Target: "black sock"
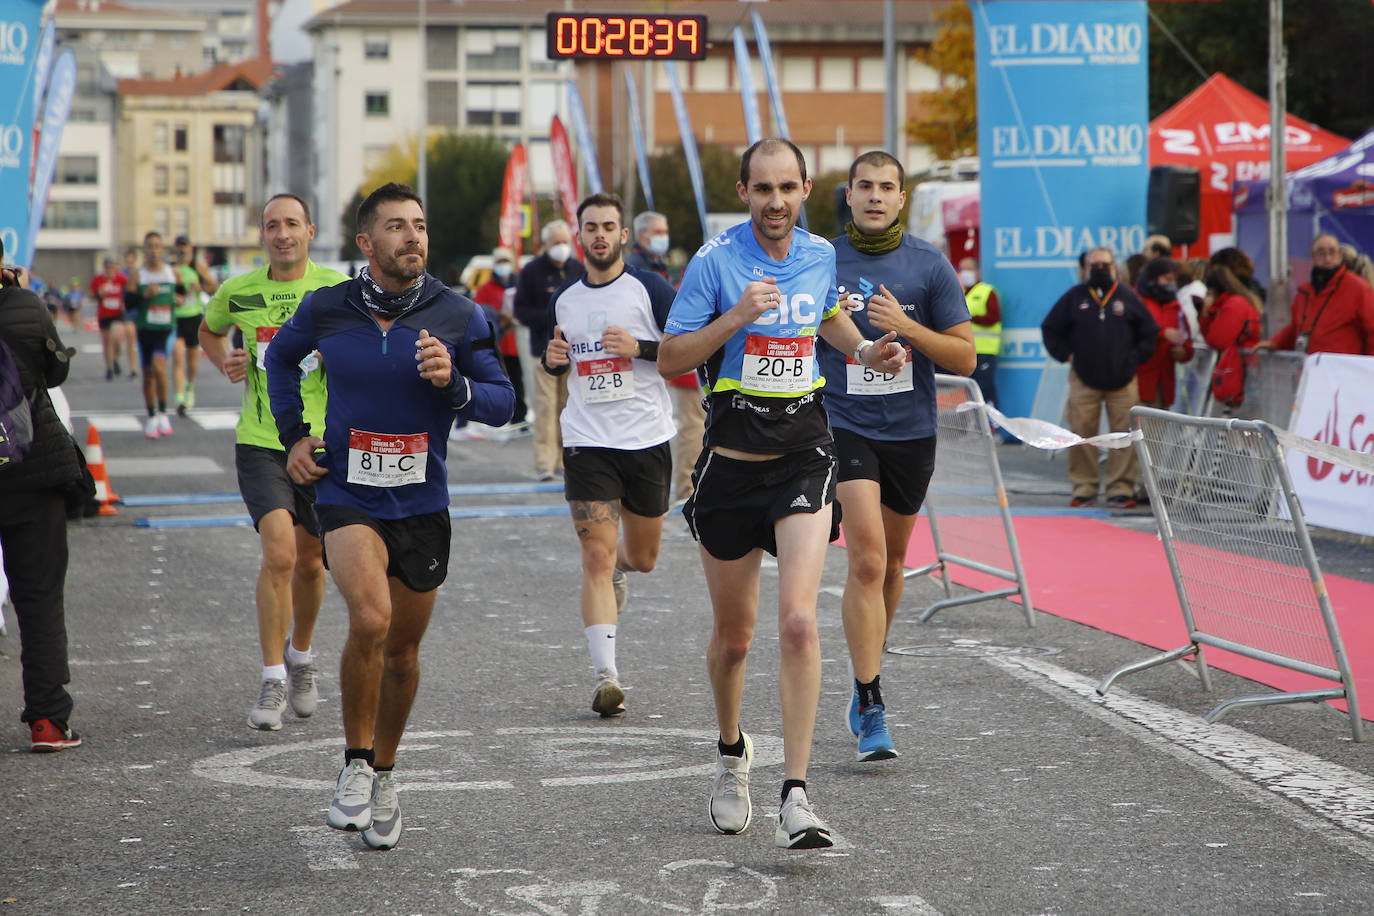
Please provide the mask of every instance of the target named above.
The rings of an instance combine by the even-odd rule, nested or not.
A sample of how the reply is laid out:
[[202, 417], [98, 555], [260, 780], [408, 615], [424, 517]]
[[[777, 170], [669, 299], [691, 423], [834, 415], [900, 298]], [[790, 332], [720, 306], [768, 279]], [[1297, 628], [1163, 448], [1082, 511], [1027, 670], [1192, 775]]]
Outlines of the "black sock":
[[859, 699], [859, 706], [861, 710], [870, 705], [882, 705], [883, 702], [879, 684], [880, 676], [876, 674], [872, 681], [866, 684], [859, 681], [855, 677], [855, 684]]
[[724, 743], [723, 738], [718, 738], [718, 751], [722, 756], [743, 757], [745, 753], [745, 744], [743, 731], [741, 731], [738, 740], [732, 745], [728, 745]]
[[158, 411], [162, 413], [166, 413], [166, 405], [165, 401], [158, 401]]
[[346, 767], [353, 759], [363, 759], [371, 768], [375, 761], [375, 751], [371, 748], [347, 748], [345, 754], [345, 763]]
[[373, 768], [376, 773], [386, 773], [394, 771], [394, 763], [393, 765], [387, 766], [374, 765]]
[[152, 406], [148, 406], [147, 409], [148, 416], [151, 418], [155, 416], [155, 408]]
[[786, 779], [783, 784], [782, 791], [782, 801], [786, 802], [788, 795], [793, 788], [801, 788], [805, 793], [806, 787], [806, 780]]

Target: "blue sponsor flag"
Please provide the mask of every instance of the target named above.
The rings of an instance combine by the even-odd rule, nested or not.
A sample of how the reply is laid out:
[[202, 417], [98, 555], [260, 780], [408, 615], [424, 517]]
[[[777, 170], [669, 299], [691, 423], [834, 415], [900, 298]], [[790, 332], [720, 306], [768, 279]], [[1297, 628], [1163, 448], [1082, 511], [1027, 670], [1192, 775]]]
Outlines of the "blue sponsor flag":
[[1078, 255], [1088, 247], [1107, 246], [1120, 258], [1143, 248], [1148, 170], [1148, 57], [1145, 1], [1141, 0], [1027, 0], [1023, 2], [973, 1], [976, 44], [983, 278], [999, 290], [1004, 327], [997, 382], [1001, 411], [1010, 416], [1029, 416], [1045, 358], [1039, 326], [1053, 303], [1078, 280]]
[[709, 238], [704, 182], [699, 155], [692, 130], [690, 120], [677, 73], [675, 61], [667, 60], [664, 64], [667, 75], [674, 109], [690, 179], [696, 201], [704, 239]]
[[0, 239], [3, 243], [7, 261], [29, 266], [20, 256], [28, 249], [29, 206], [37, 71], [41, 40], [40, 29], [43, 0], [0, 0], [0, 83], [5, 89], [0, 95]]
[[752, 72], [747, 46], [742, 28], [737, 25], [732, 31], [737, 71], [748, 142], [751, 146], [763, 137], [760, 113], [752, 80]]
[[[778, 135], [785, 139], [790, 139], [790, 132], [783, 105], [780, 87], [771, 51], [771, 47], [765, 27], [757, 11], [753, 11], [751, 16], [760, 58], [763, 67], [766, 85], [778, 130]], [[806, 212], [804, 206], [799, 215], [799, 224], [804, 229], [808, 228]]]
[[603, 192], [598, 160], [591, 136], [580, 92], [574, 80], [568, 80], [570, 112], [582, 162], [587, 179], [589, 193], [598, 194]]
[[630, 120], [638, 177], [649, 210], [655, 209], [644, 138], [637, 83], [629, 67], [625, 67], [624, 71], [629, 107]]
[[74, 53], [69, 48], [62, 51], [52, 69], [50, 84], [47, 91], [41, 132], [35, 163], [29, 222], [24, 264], [32, 264], [38, 234], [46, 207], [48, 195], [54, 175], [61, 137], [69, 116], [76, 86], [77, 70]]
[[47, 88], [55, 42], [55, 20], [50, 17], [44, 26], [39, 43], [32, 84], [34, 100], [33, 105], [35, 116], [42, 108], [43, 94]]

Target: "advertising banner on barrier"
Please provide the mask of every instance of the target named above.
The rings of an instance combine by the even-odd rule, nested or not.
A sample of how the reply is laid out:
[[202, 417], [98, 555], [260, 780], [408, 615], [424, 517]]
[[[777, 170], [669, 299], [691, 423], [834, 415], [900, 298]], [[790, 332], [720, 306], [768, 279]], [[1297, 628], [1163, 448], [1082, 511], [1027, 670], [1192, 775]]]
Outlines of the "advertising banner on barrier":
[[[1322, 353], [1309, 355], [1304, 364], [1299, 400], [1290, 428], [1294, 434], [1326, 444], [1374, 455], [1374, 361], [1374, 357]], [[1285, 452], [1289, 471], [1308, 524], [1369, 536], [1374, 535], [1374, 475], [1292, 450]]]
[[972, 3], [976, 42], [983, 278], [998, 289], [1002, 304], [1003, 332], [997, 383], [1001, 410], [1010, 416], [1029, 415], [1045, 359], [1039, 326], [1054, 301], [1078, 281], [1078, 254], [1088, 248], [1106, 245], [1120, 258], [1140, 250], [1144, 244], [1147, 187], [1148, 63], [1146, 4], [1141, 0], [1021, 0], [976, 0]]
[[41, 44], [41, 14], [44, 4], [43, 0], [0, 0], [0, 85], [6, 88], [0, 95], [0, 240], [3, 244], [7, 259], [19, 264], [19, 253], [28, 248], [30, 185], [34, 136], [36, 71]]

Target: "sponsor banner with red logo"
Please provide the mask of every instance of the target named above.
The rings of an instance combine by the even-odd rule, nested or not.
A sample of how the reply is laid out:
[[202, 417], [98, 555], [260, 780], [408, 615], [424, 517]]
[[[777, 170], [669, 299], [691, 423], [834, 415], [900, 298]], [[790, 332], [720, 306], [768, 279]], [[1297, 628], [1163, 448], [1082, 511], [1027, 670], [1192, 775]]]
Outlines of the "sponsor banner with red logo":
[[504, 177], [501, 214], [499, 224], [499, 237], [500, 245], [509, 248], [518, 260], [521, 253], [522, 207], [524, 200], [527, 165], [526, 154], [523, 145], [516, 143], [510, 155]]
[[[564, 210], [565, 218], [572, 227], [577, 225], [576, 211], [580, 200], [577, 183], [576, 172], [567, 133], [560, 119], [555, 114], [552, 119], [550, 134], [550, 146], [555, 176]], [[574, 240], [577, 234], [574, 230]]]
[[[1305, 361], [1299, 401], [1289, 430], [1294, 434], [1326, 444], [1374, 455], [1374, 357], [1324, 353], [1309, 355]], [[1374, 474], [1341, 465], [1291, 449], [1286, 452], [1288, 467], [1308, 524], [1369, 536], [1374, 535]]]

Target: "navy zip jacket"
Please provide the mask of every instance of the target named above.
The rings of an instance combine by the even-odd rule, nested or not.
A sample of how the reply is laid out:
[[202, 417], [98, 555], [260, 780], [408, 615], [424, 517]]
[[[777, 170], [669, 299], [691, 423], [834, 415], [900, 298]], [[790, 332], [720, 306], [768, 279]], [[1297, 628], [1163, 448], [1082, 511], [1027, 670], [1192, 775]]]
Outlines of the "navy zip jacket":
[[[444, 510], [448, 505], [446, 455], [449, 431], [456, 416], [498, 426], [509, 422], [514, 410], [514, 391], [498, 360], [494, 331], [474, 304], [426, 273], [421, 298], [384, 332], [362, 300], [360, 278], [311, 292], [270, 343], [265, 358], [269, 399], [281, 441], [287, 452], [310, 431], [303, 420], [300, 387], [300, 361], [318, 349], [326, 370], [325, 454], [318, 463], [329, 472], [315, 483], [317, 504], [355, 508], [376, 519], [398, 519]], [[453, 362], [451, 382], [441, 390], [419, 374], [415, 348], [422, 328], [444, 343]], [[413, 481], [390, 485], [364, 481], [379, 465], [394, 480]], [[427, 451], [423, 480], [419, 482], [416, 451], [422, 443]]]
[[1072, 357], [1072, 369], [1089, 388], [1110, 391], [1122, 388], [1135, 378], [1138, 366], [1154, 354], [1159, 328], [1147, 308], [1126, 284], [1118, 284], [1100, 307], [1085, 283], [1071, 288], [1055, 303], [1041, 325], [1043, 343], [1046, 351], [1057, 361], [1066, 362]]

